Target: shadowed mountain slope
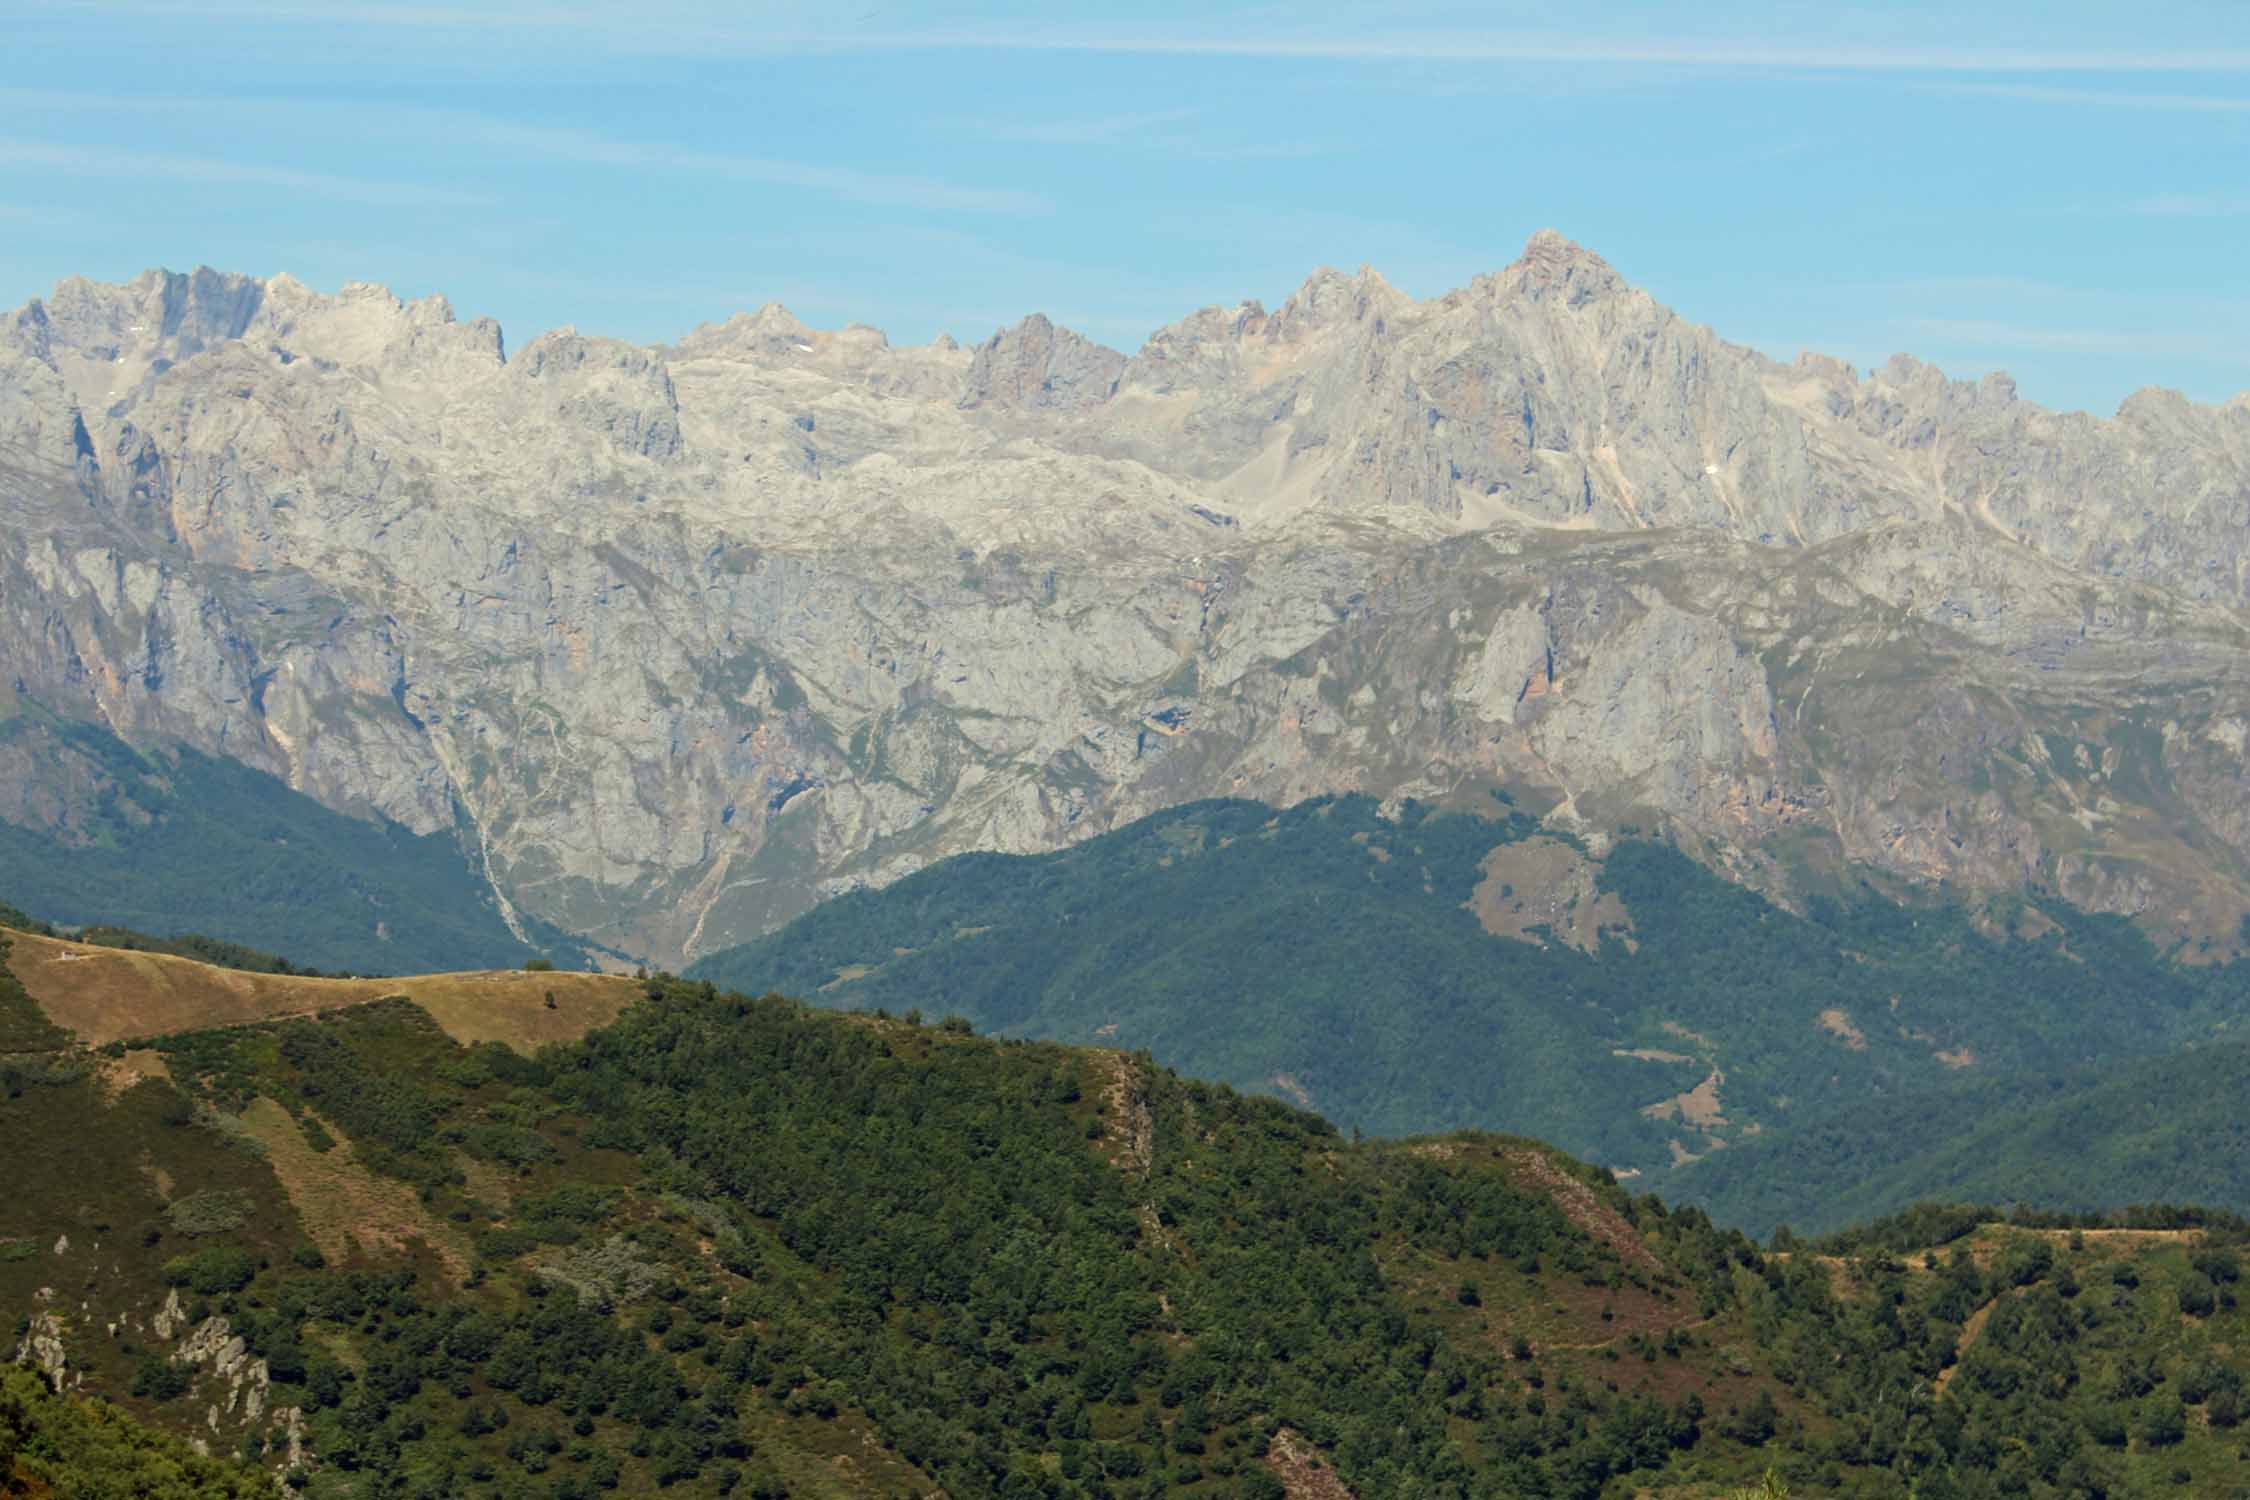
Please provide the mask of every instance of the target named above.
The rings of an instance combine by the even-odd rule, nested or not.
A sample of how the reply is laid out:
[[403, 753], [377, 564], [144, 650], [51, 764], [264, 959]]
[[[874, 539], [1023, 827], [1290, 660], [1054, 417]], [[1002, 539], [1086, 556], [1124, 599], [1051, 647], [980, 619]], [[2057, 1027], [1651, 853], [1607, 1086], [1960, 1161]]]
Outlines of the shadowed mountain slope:
[[[702, 961], [690, 974], [747, 989], [779, 988], [839, 1007], [955, 1011], [999, 1033], [1148, 1048], [1161, 1062], [1315, 1107], [1343, 1126], [1394, 1135], [1475, 1125], [1536, 1135], [1747, 1225], [1829, 1225], [1939, 1194], [2093, 1207], [2166, 1196], [2250, 1209], [2236, 1156], [2206, 1130], [2230, 1093], [2183, 1103], [2182, 1129], [2142, 1139], [2140, 1123], [2174, 1073], [2250, 1080], [2237, 1048], [2219, 1046], [2250, 1016], [2250, 968], [2161, 955], [2132, 924], [2047, 902], [1897, 904], [1868, 889], [1815, 899], [1793, 914], [1644, 838], [1598, 848], [1562, 838], [1493, 800], [1489, 818], [1345, 797], [1279, 811], [1248, 802], [1190, 804], [1050, 856], [962, 856], [882, 890], [841, 896], [772, 936]], [[2031, 1109], [2123, 1069], [2141, 1081], [2100, 1097], [2141, 1109], [2076, 1109], [2071, 1130]], [[2000, 1136], [2008, 1149], [1966, 1170]]]

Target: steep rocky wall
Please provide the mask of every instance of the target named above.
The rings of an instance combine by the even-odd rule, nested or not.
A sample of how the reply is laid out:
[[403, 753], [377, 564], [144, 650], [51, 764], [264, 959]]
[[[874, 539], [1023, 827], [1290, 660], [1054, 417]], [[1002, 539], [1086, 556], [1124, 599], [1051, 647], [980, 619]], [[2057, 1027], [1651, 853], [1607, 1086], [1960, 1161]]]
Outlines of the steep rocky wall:
[[[1320, 273], [1279, 309], [1205, 309], [1126, 359], [1035, 318], [976, 348], [893, 349], [875, 330], [814, 331], [773, 307], [650, 349], [558, 330], [509, 355], [497, 327], [361, 284], [325, 297], [289, 280], [153, 273], [121, 288], [72, 281], [0, 328], [0, 717], [36, 709], [248, 761], [343, 810], [450, 830], [516, 908], [665, 963], [752, 935], [832, 890], [969, 848], [1042, 849], [1189, 797], [1358, 791], [1443, 798], [1506, 782], [1564, 821], [1665, 825], [1722, 866], [1776, 888], [1846, 866], [1988, 890], [2034, 881], [2183, 932], [2232, 934], [2243, 888], [2244, 523], [2250, 512], [2250, 402], [2206, 409], [2150, 393], [2107, 422], [2030, 408], [2002, 380], [1958, 385], [1906, 360], [1864, 376], [1815, 357], [1777, 366], [1677, 318], [1578, 247], [1542, 234], [1513, 267], [1423, 304], [1366, 273]], [[0, 817], [67, 837], [82, 779], [0, 746]]]

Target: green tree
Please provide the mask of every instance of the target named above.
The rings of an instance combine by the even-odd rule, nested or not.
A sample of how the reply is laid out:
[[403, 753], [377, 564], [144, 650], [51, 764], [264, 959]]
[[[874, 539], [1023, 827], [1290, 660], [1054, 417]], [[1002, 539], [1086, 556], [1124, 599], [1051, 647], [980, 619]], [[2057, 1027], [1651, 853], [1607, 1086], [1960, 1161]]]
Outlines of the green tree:
[[2184, 1406], [2177, 1396], [2160, 1395], [2150, 1400], [2143, 1410], [2136, 1435], [2150, 1447], [2168, 1447], [2183, 1441], [2187, 1431], [2187, 1418]]

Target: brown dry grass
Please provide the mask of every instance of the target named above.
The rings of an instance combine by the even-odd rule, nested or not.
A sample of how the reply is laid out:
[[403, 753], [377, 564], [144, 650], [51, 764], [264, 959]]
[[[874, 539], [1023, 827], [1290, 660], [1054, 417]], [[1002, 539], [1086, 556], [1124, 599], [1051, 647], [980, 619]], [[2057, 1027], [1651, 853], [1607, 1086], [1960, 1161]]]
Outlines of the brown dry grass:
[[1531, 929], [1545, 924], [1559, 942], [1583, 952], [1595, 952], [1603, 929], [1617, 930], [1631, 944], [1632, 923], [1629, 912], [1615, 894], [1600, 891], [1596, 884], [1598, 866], [1579, 851], [1553, 838], [1537, 837], [1491, 850], [1480, 866], [1484, 877], [1472, 892], [1467, 904], [1487, 933], [1520, 941], [1541, 942]]
[[[91, 1045], [315, 1014], [403, 994], [427, 1010], [447, 1032], [461, 1042], [498, 1041], [524, 1052], [546, 1042], [572, 1040], [613, 1020], [638, 993], [636, 981], [618, 976], [557, 972], [483, 971], [378, 979], [322, 979], [240, 972], [167, 955], [133, 952], [10, 931], [12, 971], [50, 1019]], [[549, 992], [556, 998], [554, 1010], [544, 1004]]]
[[1822, 1011], [1817, 1018], [1817, 1023], [1820, 1028], [1841, 1041], [1849, 1050], [1861, 1052], [1868, 1050], [1868, 1043], [1864, 1034], [1845, 1010], [1834, 1007]]
[[[1944, 1274], [1946, 1264], [1957, 1251], [1965, 1251], [1980, 1272], [1988, 1273], [2001, 1253], [2025, 1238], [2043, 1239], [2059, 1251], [2069, 1249], [2073, 1240], [2079, 1241], [2090, 1261], [2079, 1261], [2079, 1265], [2108, 1260], [2160, 1244], [2192, 1247], [2202, 1242], [2206, 1233], [2200, 1228], [2168, 1229], [2089, 1228], [2083, 1229], [2040, 1228], [1990, 1223], [1947, 1245], [1928, 1247], [1886, 1257], [1901, 1266], [1909, 1277]], [[1782, 1251], [1771, 1252], [1772, 1258], [1785, 1262], [1801, 1258], [1821, 1264], [1829, 1276], [1832, 1290], [1840, 1297], [1854, 1296], [1861, 1285], [1855, 1274], [1855, 1257]]]
[[494, 1211], [504, 1212], [513, 1201], [515, 1193], [515, 1179], [499, 1166], [456, 1153], [456, 1165], [463, 1171], [467, 1194]]
[[192, 1029], [239, 1024], [313, 1012], [376, 998], [386, 981], [319, 980], [238, 972], [174, 957], [120, 950], [11, 932], [10, 968], [51, 1020], [93, 1045]]
[[[1962, 1240], [1935, 1250], [1941, 1262], [1958, 1246], [1965, 1246], [1980, 1269], [1988, 1269], [2000, 1254], [2025, 1238], [2044, 1239], [2059, 1250], [2068, 1248], [2073, 1238], [2081, 1238], [2087, 1251], [2100, 1253], [2104, 1259], [2159, 1245], [2196, 1245], [2204, 1239], [2204, 1231], [2198, 1228], [2172, 1229], [2086, 1229], [2036, 1228], [1989, 1222]], [[1904, 1259], [1911, 1270], [1920, 1267], [1927, 1251], [1917, 1251]]]
[[470, 1257], [465, 1236], [429, 1213], [409, 1184], [371, 1172], [357, 1164], [349, 1141], [326, 1120], [321, 1122], [337, 1142], [327, 1153], [313, 1151], [295, 1120], [275, 1101], [259, 1096], [240, 1116], [244, 1128], [266, 1147], [268, 1161], [313, 1242], [331, 1262], [342, 1263], [358, 1251], [409, 1253], [414, 1240], [429, 1246], [457, 1281], [467, 1274]]
[[[1401, 1298], [1447, 1328], [1451, 1337], [1484, 1344], [1498, 1354], [1521, 1335], [1541, 1357], [1554, 1352], [1585, 1353], [1620, 1344], [1635, 1334], [1661, 1335], [1672, 1330], [1699, 1327], [1704, 1323], [1693, 1308], [1627, 1282], [1615, 1289], [1551, 1275], [1525, 1278], [1486, 1262], [1422, 1255], [1393, 1246], [1378, 1250], [1378, 1262], [1389, 1285]], [[1484, 1300], [1476, 1308], [1462, 1308], [1455, 1291], [1465, 1281], [1477, 1284]], [[1622, 1366], [1609, 1373], [1620, 1380], [1629, 1372]]]
[[1560, 1169], [1548, 1155], [1527, 1147], [1506, 1150], [1510, 1178], [1516, 1185], [1547, 1193], [1568, 1220], [1584, 1232], [1611, 1246], [1623, 1259], [1660, 1273], [1664, 1270], [1662, 1262], [1648, 1247], [1633, 1226], [1597, 1195], [1591, 1187]]
[[1704, 1129], [1727, 1125], [1721, 1094], [1725, 1079], [1723, 1071], [1714, 1065], [1707, 1077], [1693, 1089], [1643, 1108], [1641, 1114], [1656, 1121], [1677, 1119]]
[[1961, 1367], [1961, 1361], [1978, 1338], [1989, 1321], [2000, 1299], [1996, 1297], [1975, 1309], [1965, 1322], [1956, 1344], [1954, 1362], [1938, 1373], [1934, 1381], [1934, 1394], [1941, 1398]]
[[2162, 1244], [2196, 1245], [2205, 1239], [2205, 1231], [2199, 1228], [2163, 1230], [2119, 1228], [2089, 1228], [2081, 1230], [2056, 1229], [2027, 1231], [2012, 1228], [2013, 1233], [2035, 1233], [2056, 1242], [2066, 1242], [2074, 1236], [2082, 1236], [2089, 1247], [2126, 1251]]
[[153, 1079], [169, 1079], [171, 1074], [162, 1054], [152, 1049], [133, 1049], [116, 1058], [101, 1060], [97, 1075], [107, 1098], [113, 1103], [142, 1081]]
[[[486, 971], [429, 975], [385, 981], [387, 993], [404, 994], [433, 1017], [448, 1034], [461, 1043], [499, 1042], [525, 1054], [549, 1043], [573, 1041], [610, 1023], [642, 993], [638, 982], [622, 976], [555, 972]], [[556, 1003], [550, 1010], [544, 1001], [550, 994]]]

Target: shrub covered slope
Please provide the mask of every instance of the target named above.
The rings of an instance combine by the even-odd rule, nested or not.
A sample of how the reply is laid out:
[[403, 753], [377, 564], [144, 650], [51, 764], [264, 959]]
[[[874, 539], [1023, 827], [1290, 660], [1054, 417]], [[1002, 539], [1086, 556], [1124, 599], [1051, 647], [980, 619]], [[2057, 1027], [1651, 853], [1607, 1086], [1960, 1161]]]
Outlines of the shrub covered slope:
[[2004, 1221], [1970, 1210], [1877, 1226], [1858, 1241], [1769, 1252], [1528, 1140], [1475, 1133], [1355, 1143], [1309, 1112], [1170, 1073], [1142, 1055], [975, 1037], [965, 1025], [836, 1013], [659, 978], [614, 1025], [528, 1057], [494, 1044], [464, 1049], [404, 1000], [90, 1057], [26, 1032], [0, 1130], [33, 1163], [0, 1207], [0, 1307], [18, 1318], [25, 1357], [68, 1387], [287, 1475], [313, 1496], [892, 1495], [1091, 1497], [1312, 1495], [1327, 1474], [1361, 1497], [1709, 1495], [1773, 1466], [1804, 1492], [1862, 1495], [2128, 1494], [2181, 1483], [2212, 1494], [2240, 1460], [2241, 1226], [2176, 1211], [2142, 1229]]

